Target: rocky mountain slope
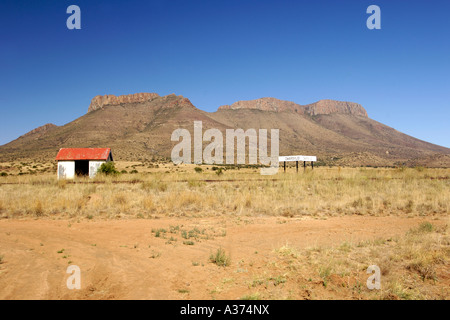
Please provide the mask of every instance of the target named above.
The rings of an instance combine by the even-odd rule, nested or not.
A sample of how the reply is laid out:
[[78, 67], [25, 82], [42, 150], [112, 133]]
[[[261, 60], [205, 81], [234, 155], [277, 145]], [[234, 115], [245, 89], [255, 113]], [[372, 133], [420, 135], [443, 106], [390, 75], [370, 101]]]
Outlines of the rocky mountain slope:
[[356, 115], [368, 117], [366, 110], [360, 105], [356, 103], [331, 100], [321, 100], [315, 103], [303, 106], [290, 101], [286, 101], [268, 97], [254, 100], [242, 101], [235, 102], [231, 105], [226, 105], [219, 107], [219, 110], [224, 110], [253, 109], [262, 111], [283, 112], [292, 112], [304, 115], [308, 115], [312, 116], [320, 114], [327, 114], [336, 113]]
[[225, 135], [225, 130], [229, 128], [280, 130], [280, 155], [301, 154], [318, 156], [320, 160], [328, 164], [389, 166], [401, 164], [443, 166], [450, 166], [450, 149], [432, 144], [409, 136], [369, 118], [365, 109], [357, 103], [331, 100], [322, 100], [306, 105], [270, 98], [242, 101], [219, 107], [216, 112], [205, 112], [195, 107], [187, 98], [173, 94], [162, 97], [155, 93], [139, 93], [130, 95], [116, 96], [112, 95], [98, 96], [93, 98], [86, 114], [63, 126], [48, 124], [33, 130], [13, 141], [0, 147], [0, 161], [7, 161], [32, 158], [46, 161], [53, 160], [60, 147], [112, 147], [115, 160], [151, 160], [157, 158], [170, 158], [171, 151], [176, 142], [171, 142], [171, 133], [178, 128], [184, 128], [190, 131], [193, 137], [193, 121], [202, 121], [204, 131], [210, 128], [217, 128]]

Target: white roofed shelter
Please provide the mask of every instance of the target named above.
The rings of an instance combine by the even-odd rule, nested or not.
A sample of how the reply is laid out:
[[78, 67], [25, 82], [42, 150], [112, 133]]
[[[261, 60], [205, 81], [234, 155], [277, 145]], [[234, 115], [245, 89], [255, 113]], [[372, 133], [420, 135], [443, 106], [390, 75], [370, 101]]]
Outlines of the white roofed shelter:
[[303, 166], [305, 170], [306, 166], [306, 162], [311, 162], [311, 166], [313, 170], [314, 166], [313, 163], [318, 160], [316, 156], [308, 156], [298, 155], [295, 155], [291, 156], [279, 156], [279, 162], [283, 162], [284, 172], [286, 172], [286, 162], [296, 161], [296, 169], [298, 173], [298, 163], [299, 161], [303, 161]]

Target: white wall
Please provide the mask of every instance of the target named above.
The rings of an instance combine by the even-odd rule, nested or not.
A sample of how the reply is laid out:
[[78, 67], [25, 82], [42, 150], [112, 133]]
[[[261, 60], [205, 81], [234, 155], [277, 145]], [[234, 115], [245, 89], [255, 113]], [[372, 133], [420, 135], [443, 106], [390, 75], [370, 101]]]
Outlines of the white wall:
[[58, 166], [57, 175], [58, 179], [73, 179], [75, 175], [75, 162], [73, 161], [58, 161]]
[[[75, 175], [75, 161], [58, 161], [58, 165], [57, 174], [58, 179], [74, 179]], [[105, 163], [107, 161], [89, 161], [89, 176], [90, 178], [94, 178], [97, 173], [98, 168], [102, 165], [101, 164]]]
[[98, 168], [104, 163], [107, 161], [89, 161], [89, 177], [92, 178], [96, 176]]

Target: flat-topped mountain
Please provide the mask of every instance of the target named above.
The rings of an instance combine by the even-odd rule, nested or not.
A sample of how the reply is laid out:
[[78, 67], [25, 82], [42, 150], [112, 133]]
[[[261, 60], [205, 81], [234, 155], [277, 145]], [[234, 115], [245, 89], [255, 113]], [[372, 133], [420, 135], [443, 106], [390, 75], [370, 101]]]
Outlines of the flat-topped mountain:
[[193, 136], [193, 121], [202, 121], [204, 131], [210, 128], [217, 128], [223, 132], [227, 129], [276, 129], [280, 129], [280, 155], [302, 154], [307, 155], [317, 155], [320, 160], [330, 164], [391, 166], [403, 163], [413, 165], [450, 166], [450, 149], [429, 143], [409, 136], [369, 118], [365, 109], [357, 103], [331, 100], [323, 100], [305, 105], [273, 98], [264, 98], [246, 101], [241, 101], [219, 107], [216, 112], [205, 112], [195, 107], [188, 98], [171, 94], [163, 97], [155, 93], [137, 93], [128, 95], [106, 95], [94, 97], [84, 115], [63, 126], [48, 124], [35, 129], [13, 141], [0, 147], [0, 161], [35, 158], [43, 161], [53, 160], [58, 150], [64, 147], [109, 147], [114, 150], [115, 160], [150, 160], [156, 158], [170, 158], [171, 151], [176, 142], [171, 142], [171, 134], [175, 129], [182, 128], [189, 130]]
[[331, 114], [333, 113], [350, 114], [368, 117], [366, 110], [360, 105], [356, 103], [350, 102], [330, 100], [323, 100], [307, 105], [300, 105], [290, 101], [281, 100], [274, 98], [268, 97], [254, 100], [242, 101], [235, 102], [231, 105], [226, 105], [219, 107], [219, 110], [225, 110], [232, 109], [230, 110], [245, 109], [254, 109], [263, 111], [280, 112], [293, 112], [306, 115]]
[[368, 117], [367, 111], [359, 104], [351, 102], [340, 101], [330, 100], [321, 100], [313, 104], [305, 105], [306, 113], [313, 116], [323, 114], [331, 114], [335, 113], [355, 115], [357, 116]]
[[135, 93], [137, 94], [122, 95], [118, 96], [112, 95], [99, 95], [94, 97], [91, 101], [90, 105], [88, 109], [88, 113], [104, 107], [108, 105], [118, 105], [126, 103], [131, 103], [144, 102], [149, 101], [160, 96], [156, 93]]

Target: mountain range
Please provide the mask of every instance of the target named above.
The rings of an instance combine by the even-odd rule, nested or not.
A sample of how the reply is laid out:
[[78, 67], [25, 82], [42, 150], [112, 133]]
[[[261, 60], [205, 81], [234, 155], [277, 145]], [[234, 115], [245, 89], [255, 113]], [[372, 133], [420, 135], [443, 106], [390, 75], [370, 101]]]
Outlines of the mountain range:
[[92, 99], [86, 114], [60, 127], [50, 123], [35, 129], [0, 147], [0, 161], [11, 161], [19, 159], [35, 159], [41, 161], [52, 161], [61, 147], [112, 147], [115, 160], [138, 161], [149, 161], [157, 159], [169, 159], [173, 147], [177, 142], [171, 141], [171, 134], [175, 129], [182, 128], [189, 130], [193, 134], [193, 121], [202, 121], [203, 129], [216, 128], [223, 132], [227, 129], [275, 129], [280, 129], [280, 155], [316, 155], [320, 163], [330, 165], [377, 166], [420, 165], [434, 167], [450, 167], [450, 149], [414, 138], [370, 118], [366, 110], [358, 103], [330, 100], [322, 100], [306, 105], [269, 97], [245, 101], [239, 101], [229, 105], [220, 106], [216, 112], [208, 112], [198, 109], [185, 97], [173, 94], [162, 96], [155, 93], [139, 93], [119, 96], [111, 95], [96, 96]]

